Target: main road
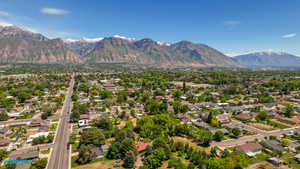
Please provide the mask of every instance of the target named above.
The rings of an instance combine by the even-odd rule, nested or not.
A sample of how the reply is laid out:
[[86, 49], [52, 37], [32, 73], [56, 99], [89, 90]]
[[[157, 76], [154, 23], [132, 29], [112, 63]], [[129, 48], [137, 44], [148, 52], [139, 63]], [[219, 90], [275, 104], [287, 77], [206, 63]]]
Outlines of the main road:
[[70, 155], [68, 147], [68, 143], [70, 134], [70, 125], [69, 120], [70, 116], [71, 98], [73, 91], [74, 83], [74, 74], [72, 74], [72, 79], [71, 79], [69, 88], [65, 97], [64, 105], [63, 106], [61, 115], [57, 131], [55, 136], [54, 145], [53, 149], [52, 149], [50, 158], [48, 162], [47, 169], [69, 169], [69, 159]]

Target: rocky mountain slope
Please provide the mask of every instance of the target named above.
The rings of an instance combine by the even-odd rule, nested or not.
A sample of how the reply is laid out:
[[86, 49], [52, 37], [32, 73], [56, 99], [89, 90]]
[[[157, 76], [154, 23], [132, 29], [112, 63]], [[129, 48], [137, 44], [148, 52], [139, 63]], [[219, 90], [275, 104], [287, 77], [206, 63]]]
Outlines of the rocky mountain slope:
[[71, 51], [63, 41], [59, 39], [50, 39], [40, 34], [31, 32], [27, 30], [14, 26], [0, 26], [0, 63], [67, 63], [72, 62], [79, 63], [82, 61], [79, 57], [75, 52]]
[[50, 39], [38, 33], [34, 33], [25, 29], [11, 25], [0, 26], [0, 63], [78, 63], [123, 63], [145, 65], [160, 67], [232, 67], [241, 66], [235, 60], [206, 45], [183, 41], [172, 44], [158, 42], [150, 39], [145, 39], [139, 40], [118, 36], [103, 38], [72, 40]]
[[75, 50], [79, 48], [84, 50], [86, 52], [78, 52], [82, 59], [87, 62], [98, 63], [126, 63], [146, 65], [161, 67], [190, 67], [188, 66], [197, 67], [234, 67], [240, 65], [234, 60], [224, 55], [216, 50], [205, 45], [192, 43], [193, 42], [183, 41], [173, 44], [163, 43], [157, 42], [150, 39], [135, 40], [135, 39], [118, 36], [115, 36], [106, 38], [94, 43], [94, 47], [89, 43], [88, 49], [84, 48], [80, 48], [80, 46], [71, 46], [71, 49]]
[[243, 55], [237, 56], [234, 58], [241, 64], [246, 65], [252, 67], [300, 67], [300, 57], [295, 56], [284, 52], [278, 52], [266, 51], [264, 52], [256, 52]]

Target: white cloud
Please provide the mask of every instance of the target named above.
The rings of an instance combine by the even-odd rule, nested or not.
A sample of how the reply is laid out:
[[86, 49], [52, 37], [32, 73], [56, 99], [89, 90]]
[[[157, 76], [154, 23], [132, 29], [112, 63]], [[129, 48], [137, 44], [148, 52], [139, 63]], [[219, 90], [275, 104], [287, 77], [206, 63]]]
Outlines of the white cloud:
[[69, 13], [69, 11], [61, 9], [55, 8], [41, 8], [40, 11], [45, 14], [56, 15], [63, 15]]
[[11, 14], [7, 12], [3, 11], [0, 11], [0, 16], [8, 17], [12, 15]]
[[292, 38], [297, 36], [297, 34], [295, 33], [290, 33], [292, 34], [287, 34], [280, 36], [283, 38]]
[[223, 25], [227, 27], [227, 28], [231, 30], [235, 28], [236, 27], [241, 24], [241, 22], [237, 20], [227, 20], [223, 22]]

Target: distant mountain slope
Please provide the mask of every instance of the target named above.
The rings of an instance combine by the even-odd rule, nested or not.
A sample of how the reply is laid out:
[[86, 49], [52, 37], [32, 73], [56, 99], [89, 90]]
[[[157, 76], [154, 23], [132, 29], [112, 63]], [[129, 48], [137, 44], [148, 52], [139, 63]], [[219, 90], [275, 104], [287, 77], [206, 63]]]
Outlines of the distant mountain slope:
[[27, 30], [14, 26], [0, 26], [0, 63], [67, 63], [71, 62], [80, 63], [81, 61], [78, 55], [74, 52], [70, 50], [62, 40], [58, 39], [49, 39], [44, 36], [40, 34], [31, 32]]
[[90, 39], [84, 38], [77, 40], [73, 40], [69, 39], [65, 40], [57, 39], [49, 39], [41, 34], [32, 32], [28, 30], [12, 25], [0, 25], [0, 63], [78, 63], [123, 63], [145, 65], [157, 67], [232, 67], [241, 66], [235, 60], [208, 46], [194, 43], [186, 41], [182, 41], [177, 43], [171, 44], [159, 42], [147, 38], [145, 39], [139, 40], [116, 35], [111, 37]]
[[300, 57], [295, 56], [287, 53], [281, 52], [254, 52], [256, 53], [252, 53], [244, 55], [236, 56], [235, 59], [241, 64], [246, 65], [252, 67], [300, 67]]
[[124, 62], [127, 63], [138, 64], [151, 65], [161, 67], [175, 67], [182, 66], [187, 67], [191, 66], [196, 67], [235, 67], [240, 65], [234, 60], [224, 55], [216, 50], [205, 45], [199, 44], [195, 44], [187, 41], [183, 41], [173, 44], [162, 43], [154, 41], [150, 39], [134, 40], [126, 38], [113, 37], [109, 37], [102, 40], [96, 43], [95, 48], [88, 54], [84, 56], [85, 60], [89, 62], [106, 63], [120, 63]]

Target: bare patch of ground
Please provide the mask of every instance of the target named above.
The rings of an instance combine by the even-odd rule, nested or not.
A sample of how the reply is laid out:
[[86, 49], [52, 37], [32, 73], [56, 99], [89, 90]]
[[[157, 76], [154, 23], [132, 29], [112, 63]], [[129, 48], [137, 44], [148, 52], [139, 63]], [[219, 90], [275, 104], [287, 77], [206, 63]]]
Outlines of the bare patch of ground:
[[259, 129], [269, 131], [274, 130], [277, 129], [272, 126], [266, 124], [258, 123], [248, 123], [248, 125], [252, 126]]

